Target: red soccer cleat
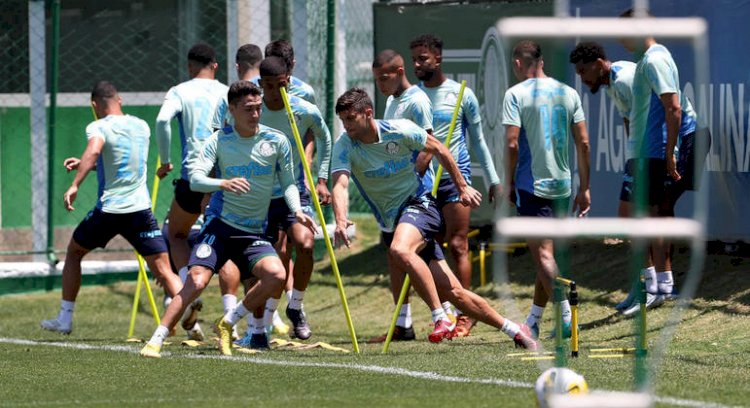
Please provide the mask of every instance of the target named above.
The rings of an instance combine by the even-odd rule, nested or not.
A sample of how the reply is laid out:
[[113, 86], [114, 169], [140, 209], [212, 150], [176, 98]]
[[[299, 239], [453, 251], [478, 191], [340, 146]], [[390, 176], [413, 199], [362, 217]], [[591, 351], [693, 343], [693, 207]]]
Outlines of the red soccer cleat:
[[454, 331], [455, 327], [451, 327], [453, 326], [450, 321], [446, 320], [439, 320], [434, 326], [433, 331], [428, 336], [428, 340], [433, 343], [440, 343], [444, 339], [451, 339], [454, 335]]
[[530, 328], [524, 324], [520, 326], [521, 330], [514, 336], [513, 341], [516, 347], [524, 348], [533, 351], [538, 349], [538, 343], [534, 340]]

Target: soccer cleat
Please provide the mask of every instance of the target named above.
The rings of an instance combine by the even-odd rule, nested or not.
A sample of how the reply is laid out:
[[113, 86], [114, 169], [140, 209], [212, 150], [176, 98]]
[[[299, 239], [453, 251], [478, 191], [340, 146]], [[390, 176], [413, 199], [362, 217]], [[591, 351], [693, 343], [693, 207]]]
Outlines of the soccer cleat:
[[532, 333], [529, 327], [524, 324], [520, 326], [520, 331], [513, 337], [513, 341], [516, 347], [520, 347], [532, 351], [537, 350], [538, 345], [532, 336]]
[[637, 291], [635, 290], [631, 290], [626, 298], [626, 299], [619, 303], [615, 306], [615, 309], [622, 312], [632, 307], [633, 303], [636, 302], [636, 295]]
[[[572, 322], [563, 322], [563, 328], [562, 335], [564, 339], [568, 339], [571, 338], [572, 334]], [[548, 339], [552, 339], [556, 338], [556, 328], [557, 327], [553, 328], [549, 335]], [[533, 330], [532, 333], [533, 335]]]
[[254, 333], [250, 335], [249, 347], [250, 349], [259, 350], [269, 350], [270, 348], [268, 337], [265, 333]]
[[[647, 293], [646, 296], [646, 308], [649, 309], [655, 308], [659, 306], [663, 303], [665, 299], [664, 295]], [[628, 309], [621, 313], [625, 316], [631, 316], [639, 312], [640, 308], [640, 303], [636, 303]]]
[[460, 315], [457, 320], [456, 325], [454, 332], [456, 337], [464, 337], [469, 336], [471, 330], [476, 324], [476, 320], [473, 319], [465, 315]]
[[[410, 341], [415, 340], [415, 333], [412, 326], [406, 327], [398, 326], [395, 326], [391, 341]], [[387, 333], [380, 336], [374, 337], [368, 340], [368, 343], [374, 344], [375, 343], [384, 343], [387, 337]]]
[[201, 341], [205, 340], [205, 336], [199, 324], [200, 323], [195, 322], [192, 328], [188, 330], [186, 330], [188, 340]]
[[307, 322], [305, 314], [303, 310], [298, 310], [287, 307], [286, 310], [286, 315], [292, 323], [292, 329], [290, 332], [290, 337], [294, 338], [298, 338], [302, 340], [306, 340], [310, 338], [312, 334], [309, 324]]
[[440, 343], [444, 339], [451, 339], [455, 335], [454, 330], [450, 321], [441, 319], [435, 324], [432, 332], [428, 336], [428, 340], [433, 343]]
[[161, 346], [156, 344], [146, 343], [146, 345], [141, 349], [140, 354], [142, 357], [151, 358], [161, 358], [161, 356], [160, 352]]
[[196, 323], [198, 319], [198, 314], [202, 308], [203, 304], [202, 299], [198, 298], [191, 303], [188, 307], [188, 311], [182, 316], [185, 316], [181, 323], [182, 328], [189, 331]]
[[215, 330], [219, 337], [219, 347], [220, 351], [223, 355], [228, 356], [232, 355], [231, 344], [231, 338], [232, 326], [228, 323], [223, 320], [222, 316], [215, 321]]
[[526, 326], [529, 330], [532, 337], [532, 338], [537, 339], [539, 338], [540, 331], [538, 322], [530, 326]]
[[273, 315], [272, 322], [272, 330], [273, 334], [284, 335], [288, 334], [290, 330], [290, 326], [283, 322], [276, 310]]
[[233, 325], [235, 326], [232, 326], [232, 332], [231, 337], [233, 341], [238, 341], [240, 338], [237, 328], [237, 325]]
[[62, 334], [69, 335], [72, 331], [72, 323], [65, 324], [61, 322], [56, 318], [55, 319], [43, 320], [40, 324], [41, 328], [50, 331], [57, 332]]

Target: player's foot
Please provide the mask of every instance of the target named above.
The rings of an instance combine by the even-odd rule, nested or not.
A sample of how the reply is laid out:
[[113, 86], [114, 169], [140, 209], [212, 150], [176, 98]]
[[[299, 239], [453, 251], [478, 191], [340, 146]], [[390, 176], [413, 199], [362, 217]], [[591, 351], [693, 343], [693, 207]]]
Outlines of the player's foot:
[[538, 322], [530, 326], [523, 325], [528, 328], [533, 339], [538, 339], [540, 331]]
[[200, 323], [195, 322], [192, 328], [188, 330], [186, 330], [188, 340], [201, 341], [205, 340], [205, 336], [199, 324]]
[[259, 350], [269, 350], [270, 348], [268, 337], [265, 333], [254, 333], [250, 335], [249, 346], [250, 349]]
[[140, 354], [142, 357], [153, 358], [161, 358], [161, 356], [160, 352], [161, 346], [156, 344], [146, 343], [146, 345], [141, 349]]
[[290, 330], [290, 326], [283, 322], [279, 315], [278, 310], [274, 312], [272, 320], [272, 333], [279, 335], [287, 335]]
[[428, 336], [428, 340], [433, 343], [440, 343], [444, 339], [451, 339], [454, 335], [454, 328], [450, 326], [452, 326], [450, 321], [441, 319], [435, 324], [432, 332]]
[[[649, 309], [655, 308], [659, 306], [664, 302], [665, 298], [664, 295], [647, 293], [646, 296], [646, 308]], [[623, 316], [631, 316], [639, 312], [640, 308], [640, 303], [636, 303], [628, 309], [622, 312]]]
[[474, 326], [477, 321], [465, 315], [460, 315], [457, 319], [456, 326], [454, 332], [455, 332], [455, 336], [460, 337], [464, 337], [469, 336], [471, 330]]
[[309, 324], [307, 323], [306, 316], [303, 310], [292, 309], [288, 307], [286, 309], [286, 315], [292, 323], [292, 330], [289, 335], [293, 338], [295, 337], [302, 340], [306, 340], [310, 338], [312, 334]]
[[191, 303], [188, 307], [188, 311], [183, 315], [185, 316], [181, 323], [182, 329], [188, 330], [192, 329], [196, 323], [198, 319], [198, 314], [202, 308], [203, 304], [202, 299], [198, 298]]
[[[564, 339], [568, 339], [571, 338], [572, 334], [572, 323], [570, 322], [563, 322], [563, 328], [562, 335]], [[548, 339], [554, 339], [556, 336], [556, 328], [557, 327], [553, 328], [549, 335]]]
[[637, 291], [635, 290], [631, 290], [626, 298], [615, 306], [615, 309], [622, 312], [632, 307], [633, 303], [637, 302], [636, 301], [636, 295]]
[[215, 321], [215, 329], [219, 337], [219, 349], [222, 354], [227, 356], [232, 355], [231, 344], [231, 338], [232, 326], [228, 323], [223, 320], [223, 317], [221, 317]]
[[[412, 326], [406, 327], [399, 326], [395, 326], [391, 341], [408, 341], [415, 340], [415, 333]], [[375, 343], [384, 343], [387, 337], [387, 333], [380, 336], [374, 337], [368, 340], [368, 343], [374, 344]]]
[[673, 287], [669, 291], [668, 293], [666, 292], [659, 291], [659, 295], [663, 296], [665, 301], [669, 301], [677, 299], [679, 295], [678, 291]]
[[69, 335], [72, 331], [72, 323], [67, 323], [67, 324], [60, 322], [56, 317], [55, 319], [43, 320], [40, 324], [41, 328], [50, 331], [57, 332], [62, 334]]
[[232, 341], [238, 341], [240, 338], [237, 328], [237, 325], [233, 325], [235, 326], [232, 326], [232, 333], [231, 335]]
[[520, 347], [532, 351], [537, 350], [538, 345], [532, 336], [532, 333], [529, 327], [524, 324], [520, 326], [520, 331], [514, 336], [513, 341], [516, 347]]

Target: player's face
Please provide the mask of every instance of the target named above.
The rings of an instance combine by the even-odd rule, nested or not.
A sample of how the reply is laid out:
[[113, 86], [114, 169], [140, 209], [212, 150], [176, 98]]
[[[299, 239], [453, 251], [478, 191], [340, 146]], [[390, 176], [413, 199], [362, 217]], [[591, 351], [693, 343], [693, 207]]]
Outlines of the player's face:
[[368, 121], [372, 115], [372, 111], [368, 109], [363, 112], [358, 112], [352, 109], [340, 112], [338, 115], [347, 134], [351, 137], [357, 139], [361, 139], [366, 135], [368, 128]]
[[582, 81], [590, 90], [594, 94], [598, 92], [600, 86], [604, 84], [604, 72], [602, 61], [600, 60], [584, 63], [579, 61], [575, 66], [576, 72], [580, 77]]
[[290, 78], [285, 74], [281, 74], [274, 76], [262, 76], [259, 83], [263, 91], [264, 95], [263, 98], [268, 103], [283, 103], [280, 90], [282, 88], [286, 88]]
[[403, 71], [403, 68], [390, 65], [385, 65], [378, 68], [374, 68], [373, 71], [374, 79], [379, 90], [384, 96], [390, 96], [396, 93], [401, 79], [399, 74], [399, 70]]
[[426, 46], [418, 46], [411, 49], [411, 53], [415, 76], [422, 81], [427, 81], [432, 78], [439, 69], [440, 63], [440, 57]]
[[246, 95], [228, 106], [230, 112], [234, 118], [236, 127], [239, 127], [249, 129], [257, 127], [260, 120], [262, 101], [260, 96], [250, 95]]
[[636, 44], [634, 40], [629, 38], [621, 38], [620, 40], [619, 38], [619, 43], [629, 52], [634, 52], [636, 48]]

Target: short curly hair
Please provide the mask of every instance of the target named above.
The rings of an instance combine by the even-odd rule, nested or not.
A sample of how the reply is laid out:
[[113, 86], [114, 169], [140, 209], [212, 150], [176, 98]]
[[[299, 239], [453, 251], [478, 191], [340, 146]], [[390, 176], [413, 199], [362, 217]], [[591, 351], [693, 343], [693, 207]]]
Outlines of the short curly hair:
[[586, 63], [595, 62], [597, 59], [608, 60], [604, 49], [599, 43], [591, 41], [585, 41], [577, 44], [575, 48], [571, 51], [569, 59], [571, 64], [576, 64], [579, 62]]

